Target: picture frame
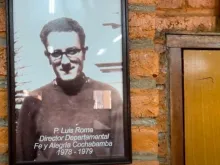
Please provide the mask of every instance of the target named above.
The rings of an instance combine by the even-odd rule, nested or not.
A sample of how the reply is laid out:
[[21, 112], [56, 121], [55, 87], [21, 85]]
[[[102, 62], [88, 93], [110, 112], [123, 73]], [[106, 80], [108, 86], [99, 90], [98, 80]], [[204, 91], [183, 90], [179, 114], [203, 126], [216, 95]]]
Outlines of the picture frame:
[[7, 55], [8, 77], [7, 85], [8, 89], [9, 135], [9, 165], [32, 164], [127, 164], [132, 163], [131, 134], [130, 93], [128, 48], [127, 39], [128, 34], [127, 0], [36, 0], [19, 2], [15, 0], [7, 0], [6, 4], [7, 14]]

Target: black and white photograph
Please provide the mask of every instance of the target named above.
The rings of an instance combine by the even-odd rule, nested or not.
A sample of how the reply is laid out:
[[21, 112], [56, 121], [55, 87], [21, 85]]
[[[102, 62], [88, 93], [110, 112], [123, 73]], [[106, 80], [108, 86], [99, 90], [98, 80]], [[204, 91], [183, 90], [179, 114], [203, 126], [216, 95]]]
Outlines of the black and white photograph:
[[9, 49], [10, 68], [9, 93], [10, 99], [9, 103], [10, 119], [10, 149], [9, 153], [11, 157], [11, 164], [37, 163], [78, 164], [100, 164], [131, 163], [130, 107], [129, 94], [128, 63], [126, 22], [124, 21], [126, 16], [126, 2], [119, 0], [10, 0], [8, 3], [8, 24], [10, 27], [10, 34], [8, 39], [10, 44]]

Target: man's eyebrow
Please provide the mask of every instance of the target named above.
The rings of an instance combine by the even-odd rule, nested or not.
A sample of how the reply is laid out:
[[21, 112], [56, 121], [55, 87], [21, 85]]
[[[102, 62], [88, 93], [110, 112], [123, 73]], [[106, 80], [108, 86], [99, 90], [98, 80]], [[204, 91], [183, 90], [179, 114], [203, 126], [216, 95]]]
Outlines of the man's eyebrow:
[[60, 49], [56, 49], [52, 52], [63, 51]]
[[74, 47], [70, 47], [66, 48], [66, 50], [73, 49], [81, 49], [79, 47], [73, 46]]
[[[78, 49], [81, 49], [79, 47], [73, 46], [74, 47], [69, 47], [64, 50]], [[56, 49], [52, 52], [63, 52], [63, 50], [61, 49]]]

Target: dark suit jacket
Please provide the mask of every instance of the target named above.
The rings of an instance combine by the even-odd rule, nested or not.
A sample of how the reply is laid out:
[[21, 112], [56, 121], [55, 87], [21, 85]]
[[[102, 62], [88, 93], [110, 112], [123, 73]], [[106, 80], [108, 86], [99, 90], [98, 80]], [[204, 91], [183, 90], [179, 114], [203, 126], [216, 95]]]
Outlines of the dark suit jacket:
[[[57, 160], [70, 160], [79, 159], [102, 158], [106, 158], [122, 156], [124, 155], [123, 118], [122, 100], [117, 91], [112, 87], [106, 84], [87, 78], [80, 86], [80, 90], [73, 94], [66, 94], [60, 86], [53, 82], [32, 92], [31, 96], [26, 97], [19, 114], [16, 142], [17, 154], [17, 161], [29, 161], [34, 160], [38, 161]], [[86, 147], [82, 148], [92, 148], [93, 150], [92, 154], [83, 154], [79, 152], [80, 147], [72, 147], [73, 140], [49, 141], [39, 141], [41, 136], [51, 137], [68, 135], [72, 136], [93, 135], [100, 135], [104, 134], [110, 137], [106, 140], [101, 139], [77, 140], [75, 144], [89, 142], [97, 143], [98, 142], [112, 142], [112, 146], [106, 146]], [[94, 100], [94, 91], [110, 91], [111, 95], [111, 109], [105, 109], [101, 108], [97, 109], [94, 108], [95, 101]], [[68, 154], [62, 155], [58, 154], [59, 148], [50, 147], [51, 143], [62, 144], [66, 142], [71, 143], [71, 146], [72, 154]], [[92, 128], [93, 132], [87, 133], [72, 132], [68, 133], [62, 133], [60, 129], [66, 130], [75, 129], [76, 127], [85, 128]], [[37, 147], [34, 148], [35, 143], [39, 143], [45, 146], [48, 145], [46, 149]], [[55, 128], [59, 128], [58, 132], [54, 133]], [[37, 98], [36, 95], [40, 95], [41, 99]]]

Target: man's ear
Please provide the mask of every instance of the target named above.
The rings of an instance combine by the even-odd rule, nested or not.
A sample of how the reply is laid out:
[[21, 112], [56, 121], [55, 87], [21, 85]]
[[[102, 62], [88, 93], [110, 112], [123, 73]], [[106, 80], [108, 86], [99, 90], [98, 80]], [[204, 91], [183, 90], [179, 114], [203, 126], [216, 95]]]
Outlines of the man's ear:
[[87, 45], [83, 50], [83, 60], [85, 60], [86, 53], [88, 49]]
[[51, 59], [48, 57], [49, 61], [49, 64], [52, 65]]
[[49, 60], [49, 64], [52, 65], [52, 61], [50, 57], [51, 56], [47, 56], [48, 60]]
[[44, 51], [45, 56], [47, 56], [48, 58], [49, 55], [47, 50]]
[[46, 49], [44, 52], [44, 53], [47, 58], [48, 58], [50, 66], [52, 63], [50, 57]]
[[83, 60], [85, 60], [85, 56], [86, 52], [84, 52], [83, 55]]

